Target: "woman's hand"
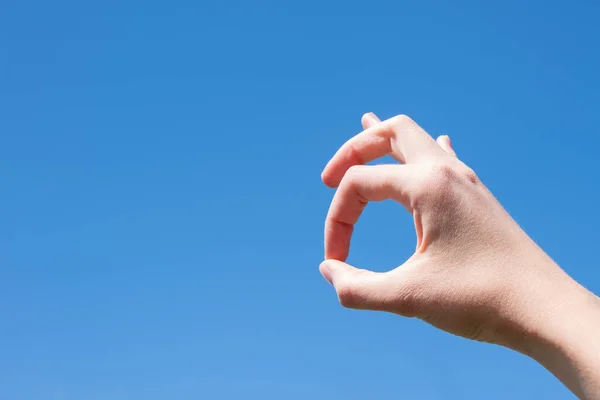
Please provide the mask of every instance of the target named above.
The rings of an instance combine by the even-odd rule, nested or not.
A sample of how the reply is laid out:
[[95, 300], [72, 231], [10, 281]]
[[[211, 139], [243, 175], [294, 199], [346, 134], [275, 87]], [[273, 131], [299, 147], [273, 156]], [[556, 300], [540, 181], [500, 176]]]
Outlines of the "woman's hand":
[[[364, 131], [346, 142], [333, 157], [322, 173], [323, 183], [337, 189], [328, 213], [325, 226], [325, 260], [320, 267], [321, 273], [335, 288], [342, 306], [351, 308], [387, 311], [410, 317], [417, 317], [443, 330], [468, 338], [507, 346], [537, 358], [579, 395], [590, 395], [600, 380], [588, 382], [586, 387], [572, 372], [554, 369], [548, 365], [566, 357], [565, 351], [559, 351], [547, 361], [540, 352], [561, 347], [561, 343], [572, 340], [573, 336], [557, 327], [557, 318], [572, 317], [574, 309], [594, 310], [595, 316], [600, 316], [597, 298], [577, 284], [542, 251], [516, 223], [481, 182], [473, 171], [457, 158], [448, 137], [444, 136], [435, 140], [407, 116], [398, 116], [381, 122], [371, 113], [363, 117]], [[417, 241], [416, 252], [400, 266], [386, 273], [376, 273], [346, 264], [353, 227], [368, 202], [391, 199], [401, 204], [413, 215]], [[368, 166], [363, 164], [389, 154], [401, 164]], [[600, 342], [599, 330], [596, 341]]]

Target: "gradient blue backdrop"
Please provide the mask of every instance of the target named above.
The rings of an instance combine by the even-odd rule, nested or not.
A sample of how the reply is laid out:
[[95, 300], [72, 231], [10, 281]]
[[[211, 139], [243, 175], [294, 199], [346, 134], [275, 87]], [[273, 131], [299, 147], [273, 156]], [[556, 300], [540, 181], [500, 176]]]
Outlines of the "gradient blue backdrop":
[[[449, 133], [460, 156], [473, 167], [516, 219], [569, 273], [598, 293], [600, 286], [597, 252], [600, 194], [598, 119], [600, 80], [598, 2], [509, 1], [483, 6], [482, 2], [400, 1], [107, 1], [102, 2], [3, 0], [0, 13], [0, 398], [10, 400], [299, 399], [563, 399], [572, 396], [538, 364], [508, 350], [455, 338], [419, 322], [390, 315], [344, 310], [317, 270], [322, 257], [323, 220], [333, 193], [319, 182], [321, 169], [340, 144], [360, 130], [361, 113], [372, 110], [385, 119], [401, 112], [410, 115], [434, 135]], [[350, 262], [382, 271], [400, 264], [414, 250], [415, 236], [410, 217], [401, 206], [386, 203], [371, 205], [357, 227]]]

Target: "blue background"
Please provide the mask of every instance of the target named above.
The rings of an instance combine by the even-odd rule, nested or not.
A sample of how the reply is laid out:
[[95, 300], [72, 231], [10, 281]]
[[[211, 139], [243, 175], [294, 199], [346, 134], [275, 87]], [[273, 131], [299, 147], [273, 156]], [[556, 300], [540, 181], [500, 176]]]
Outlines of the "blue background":
[[[344, 310], [317, 270], [322, 254], [324, 217], [333, 193], [319, 182], [321, 169], [345, 139], [359, 132], [362, 112], [374, 111], [384, 119], [405, 112], [433, 135], [449, 134], [460, 157], [474, 169], [526, 231], [573, 276], [594, 291], [600, 292], [597, 245], [600, 216], [598, 109], [600, 105], [599, 2], [519, 1], [494, 2], [378, 1], [106, 1], [102, 2], [3, 0], [0, 13], [0, 398], [9, 400], [298, 399], [560, 399], [572, 397], [544, 368], [509, 350], [456, 338], [417, 321], [386, 314]], [[358, 225], [349, 262], [361, 267], [382, 271], [399, 265], [414, 250], [415, 236], [410, 217], [400, 205], [371, 204]]]

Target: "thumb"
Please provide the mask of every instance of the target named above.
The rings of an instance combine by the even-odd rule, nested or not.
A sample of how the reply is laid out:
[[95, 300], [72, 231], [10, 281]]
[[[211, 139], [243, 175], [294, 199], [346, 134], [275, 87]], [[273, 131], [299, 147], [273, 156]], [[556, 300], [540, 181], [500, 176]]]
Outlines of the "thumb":
[[337, 293], [341, 305], [347, 308], [370, 310], [387, 310], [390, 305], [393, 281], [389, 279], [388, 273], [378, 273], [366, 270], [356, 268], [346, 263], [335, 260], [327, 260], [320, 264], [320, 272], [327, 281], [333, 285]]

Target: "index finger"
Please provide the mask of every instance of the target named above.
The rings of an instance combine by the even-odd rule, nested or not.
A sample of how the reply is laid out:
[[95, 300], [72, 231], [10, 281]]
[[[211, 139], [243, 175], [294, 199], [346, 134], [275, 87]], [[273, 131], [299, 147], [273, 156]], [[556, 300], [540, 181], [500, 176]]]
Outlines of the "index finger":
[[391, 199], [403, 204], [408, 211], [413, 212], [410, 197], [421, 180], [420, 166], [382, 165], [375, 166], [355, 167], [345, 175], [335, 194], [330, 206], [326, 219], [325, 228], [325, 258], [345, 261], [349, 253], [350, 243], [354, 227], [368, 202]]
[[365, 130], [344, 143], [328, 163], [321, 175], [324, 183], [331, 187], [337, 187], [345, 173], [351, 166], [364, 164], [389, 154], [401, 163], [412, 163], [417, 162], [419, 158], [444, 155], [444, 151], [440, 148], [432, 137], [407, 116], [400, 115], [384, 121]]

